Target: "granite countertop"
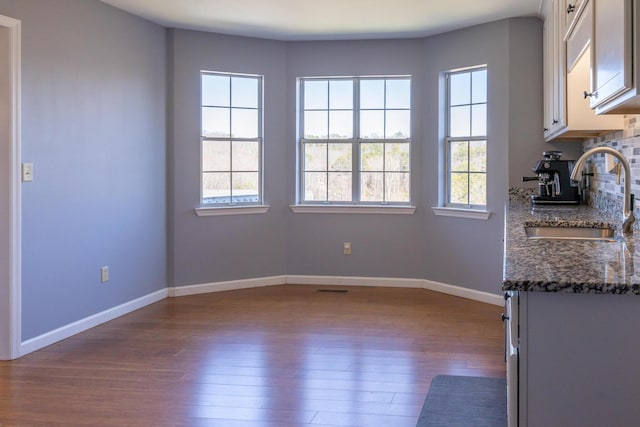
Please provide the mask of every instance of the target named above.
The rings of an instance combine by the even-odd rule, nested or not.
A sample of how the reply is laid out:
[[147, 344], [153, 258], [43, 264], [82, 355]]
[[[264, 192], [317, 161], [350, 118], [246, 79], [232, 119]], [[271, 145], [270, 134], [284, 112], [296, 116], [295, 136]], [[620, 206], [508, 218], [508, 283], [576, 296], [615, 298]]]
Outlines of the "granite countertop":
[[640, 232], [636, 232], [629, 238], [619, 237], [617, 241], [535, 240], [526, 238], [524, 225], [547, 225], [590, 226], [597, 228], [609, 226], [619, 229], [621, 221], [621, 212], [619, 221], [607, 221], [599, 211], [588, 206], [578, 206], [564, 205], [532, 207], [529, 202], [511, 201], [505, 213], [505, 227], [503, 285], [503, 290], [510, 291], [583, 293], [640, 295]]

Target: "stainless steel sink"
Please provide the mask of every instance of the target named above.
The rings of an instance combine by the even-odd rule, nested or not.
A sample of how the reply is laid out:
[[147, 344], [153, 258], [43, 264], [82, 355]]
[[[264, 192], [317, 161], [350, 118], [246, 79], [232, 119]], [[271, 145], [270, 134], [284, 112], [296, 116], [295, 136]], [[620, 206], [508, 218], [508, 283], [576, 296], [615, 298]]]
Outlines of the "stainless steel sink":
[[532, 239], [570, 240], [605, 241], [616, 241], [615, 234], [615, 230], [611, 228], [574, 227], [533, 226], [525, 226], [525, 230], [527, 238]]

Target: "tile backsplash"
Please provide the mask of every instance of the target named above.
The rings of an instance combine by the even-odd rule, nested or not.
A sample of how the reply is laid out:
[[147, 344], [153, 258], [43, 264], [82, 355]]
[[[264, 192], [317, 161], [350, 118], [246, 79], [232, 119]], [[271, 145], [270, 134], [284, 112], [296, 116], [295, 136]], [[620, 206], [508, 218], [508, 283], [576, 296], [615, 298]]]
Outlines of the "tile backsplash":
[[[631, 190], [636, 198], [634, 213], [637, 219], [633, 228], [640, 231], [640, 115], [625, 115], [623, 130], [592, 139], [583, 142], [583, 152], [597, 146], [609, 146], [619, 151], [628, 159], [631, 169]], [[588, 161], [585, 169], [595, 174], [589, 180], [588, 203], [603, 213], [603, 219], [616, 223], [621, 221], [622, 215], [623, 193], [624, 173], [620, 177], [620, 183], [617, 182], [617, 175], [608, 171], [604, 154], [597, 154]], [[515, 187], [509, 189], [509, 201], [528, 202], [531, 193], [535, 193], [536, 189]]]
[[[629, 161], [631, 168], [631, 190], [637, 201], [640, 194], [640, 115], [625, 115], [623, 130], [585, 141], [582, 146], [584, 151], [597, 146], [609, 146], [621, 152]], [[620, 183], [617, 183], [617, 175], [608, 171], [604, 154], [598, 154], [590, 159], [589, 165], [590, 171], [595, 173], [590, 179], [589, 203], [598, 209], [606, 213], [617, 217], [621, 217], [624, 177], [624, 173], [620, 178]], [[637, 219], [640, 210], [636, 208], [634, 212]], [[640, 223], [636, 222], [634, 228], [640, 229]]]

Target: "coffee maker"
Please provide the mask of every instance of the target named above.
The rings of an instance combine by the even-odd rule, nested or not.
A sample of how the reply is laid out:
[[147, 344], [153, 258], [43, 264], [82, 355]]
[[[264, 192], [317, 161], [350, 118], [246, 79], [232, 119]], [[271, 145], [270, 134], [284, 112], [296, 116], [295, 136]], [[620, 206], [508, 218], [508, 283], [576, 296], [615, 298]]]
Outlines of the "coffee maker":
[[538, 181], [538, 194], [531, 195], [531, 200], [533, 204], [578, 204], [580, 200], [578, 188], [578, 184], [571, 181], [570, 177], [574, 164], [574, 160], [560, 160], [562, 153], [561, 151], [545, 151], [543, 154], [544, 159], [538, 161], [532, 171], [538, 175], [535, 177], [523, 177], [523, 181]]

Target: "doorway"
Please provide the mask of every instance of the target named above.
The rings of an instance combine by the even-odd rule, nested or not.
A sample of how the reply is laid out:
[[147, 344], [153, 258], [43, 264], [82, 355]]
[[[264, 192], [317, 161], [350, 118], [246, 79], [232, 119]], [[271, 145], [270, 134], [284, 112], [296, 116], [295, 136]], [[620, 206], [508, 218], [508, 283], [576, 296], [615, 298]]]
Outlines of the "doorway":
[[0, 360], [14, 359], [20, 356], [21, 333], [20, 306], [21, 244], [20, 240], [21, 220], [20, 197], [20, 42], [21, 32], [20, 21], [0, 15]]

